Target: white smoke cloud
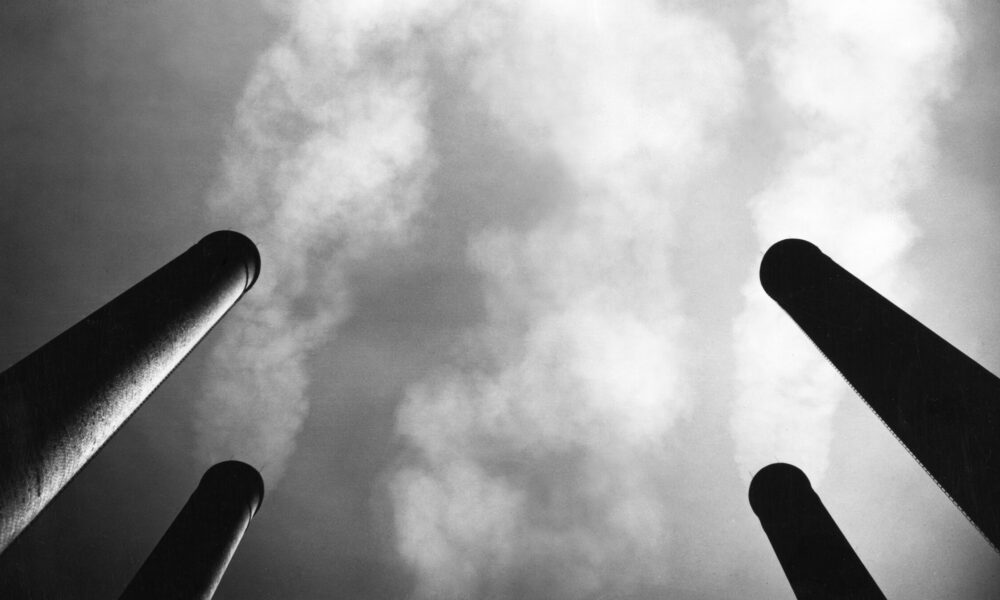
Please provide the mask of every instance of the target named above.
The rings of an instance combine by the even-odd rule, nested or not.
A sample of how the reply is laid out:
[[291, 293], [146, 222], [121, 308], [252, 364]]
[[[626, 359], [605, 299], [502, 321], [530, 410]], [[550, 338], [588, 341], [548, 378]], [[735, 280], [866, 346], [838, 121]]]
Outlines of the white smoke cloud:
[[640, 2], [594, 2], [584, 11], [575, 3], [509, 3], [470, 10], [445, 33], [448, 51], [460, 57], [472, 89], [496, 121], [532, 154], [554, 157], [565, 170], [572, 188], [550, 215], [526, 231], [491, 228], [470, 240], [469, 261], [484, 278], [489, 320], [468, 342], [473, 362], [447, 369], [412, 388], [399, 412], [398, 429], [418, 452], [413, 464], [397, 473], [392, 482], [400, 552], [419, 575], [419, 594], [429, 598], [506, 597], [578, 598], [601, 592], [620, 592], [659, 581], [670, 538], [664, 504], [668, 432], [692, 407], [684, 376], [685, 354], [679, 343], [684, 324], [671, 266], [676, 208], [686, 183], [703, 174], [724, 154], [712, 133], [736, 111], [741, 93], [741, 69], [728, 36], [704, 18]]
[[289, 32], [262, 56], [237, 110], [235, 127], [224, 160], [224, 174], [209, 202], [213, 210], [233, 227], [246, 233], [259, 245], [263, 264], [260, 280], [225, 322], [221, 341], [214, 347], [205, 401], [198, 407], [199, 455], [210, 462], [236, 456], [259, 467], [269, 484], [281, 477], [309, 407], [309, 355], [349, 313], [351, 298], [346, 279], [350, 265], [380, 246], [402, 243], [409, 237], [411, 218], [420, 208], [426, 178], [433, 165], [426, 124], [427, 86], [420, 43], [410, 43], [411, 30], [422, 18], [419, 4], [376, 3], [364, 1], [328, 3], [305, 0], [274, 5], [289, 17]]
[[[212, 461], [234, 456], [261, 466], [270, 484], [281, 476], [309, 407], [311, 355], [351, 313], [350, 272], [380, 248], [409, 242], [435, 165], [429, 111], [438, 78], [450, 78], [527, 157], [557, 165], [564, 188], [539, 191], [540, 219], [519, 227], [489, 226], [469, 239], [466, 260], [480, 278], [487, 307], [485, 322], [463, 340], [462, 357], [410, 387], [398, 411], [397, 430], [408, 446], [410, 460], [389, 475], [398, 551], [417, 576], [417, 595], [428, 598], [511, 597], [575, 598], [620, 595], [665, 584], [672, 529], [667, 473], [672, 431], [697, 411], [684, 308], [690, 306], [675, 269], [688, 194], [748, 157], [728, 155], [733, 122], [747, 109], [745, 62], [721, 25], [702, 14], [649, 0], [408, 2], [270, 1], [290, 29], [261, 59], [241, 104], [212, 208], [257, 241], [263, 256], [262, 278], [224, 323], [198, 418], [202, 456]], [[916, 233], [904, 205], [933, 159], [932, 103], [945, 95], [956, 41], [944, 7], [933, 0], [892, 1], [875, 6], [867, 2], [767, 2], [758, 9], [767, 31], [758, 40], [765, 62], [782, 119], [756, 125], [784, 141], [784, 153], [748, 209], [761, 250], [783, 237], [806, 237], [880, 289], [905, 298], [902, 260]], [[762, 294], [755, 276], [745, 285], [746, 307], [734, 325], [737, 393], [731, 423], [739, 469], [747, 479], [767, 462], [790, 459], [818, 478], [829, 450], [837, 376], [784, 314]]]
[[[782, 238], [797, 237], [815, 242], [824, 252], [890, 297], [905, 302], [916, 292], [905, 270], [904, 255], [918, 233], [906, 210], [907, 197], [920, 189], [934, 162], [933, 108], [950, 89], [949, 68], [956, 54], [957, 37], [949, 17], [947, 4], [936, 0], [860, 2], [776, 2], [766, 5], [770, 31], [763, 43], [778, 97], [787, 106], [786, 156], [774, 181], [750, 203], [754, 226], [762, 250]], [[778, 460], [795, 462], [817, 481], [826, 469], [832, 434], [832, 416], [845, 388], [836, 373], [775, 303], [764, 295], [754, 273], [743, 289], [747, 305], [735, 323], [738, 392], [732, 422], [740, 473], [748, 479], [762, 466]]]

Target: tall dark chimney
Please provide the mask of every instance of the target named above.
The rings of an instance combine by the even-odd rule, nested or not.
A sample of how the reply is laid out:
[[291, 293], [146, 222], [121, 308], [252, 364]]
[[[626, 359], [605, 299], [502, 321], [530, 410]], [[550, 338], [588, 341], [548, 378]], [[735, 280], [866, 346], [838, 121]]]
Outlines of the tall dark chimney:
[[766, 252], [759, 272], [764, 289], [793, 319], [996, 549], [1000, 544], [1000, 382], [998, 378], [824, 255], [817, 247], [805, 241], [792, 239], [778, 242]]
[[0, 552], [6, 547], [72, 478], [257, 279], [260, 257], [252, 241], [237, 232], [223, 231], [210, 234], [186, 252], [0, 374]]
[[764, 467], [756, 474], [750, 485], [749, 500], [753, 510], [758, 517], [798, 600], [843, 599], [884, 599], [885, 597], [812, 488], [806, 475], [796, 467], [781, 462]]
[[262, 501], [264, 493], [264, 482], [255, 468], [238, 461], [226, 461], [215, 465], [206, 472], [197, 488], [122, 595], [120, 600], [208, 600], [212, 598], [238, 545]]

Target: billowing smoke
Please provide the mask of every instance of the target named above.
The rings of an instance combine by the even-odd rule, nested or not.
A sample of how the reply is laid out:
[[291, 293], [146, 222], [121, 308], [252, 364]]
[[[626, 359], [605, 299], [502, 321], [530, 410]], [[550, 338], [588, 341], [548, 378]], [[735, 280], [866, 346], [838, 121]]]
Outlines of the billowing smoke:
[[[944, 3], [937, 0], [872, 2], [778, 2], [769, 4], [766, 15], [770, 29], [763, 42], [778, 99], [785, 105], [787, 123], [783, 132], [787, 153], [772, 183], [751, 201], [753, 222], [761, 250], [786, 237], [805, 238], [817, 244], [824, 252], [882, 292], [904, 304], [916, 292], [912, 274], [905, 271], [904, 255], [918, 233], [907, 213], [906, 200], [924, 184], [935, 159], [933, 117], [934, 104], [946, 96], [950, 88], [949, 69], [956, 53], [957, 38]], [[759, 287], [755, 272], [743, 289], [747, 305], [735, 324], [738, 392], [732, 422], [740, 473], [748, 479], [761, 467], [776, 460], [794, 461], [816, 481], [826, 469], [833, 427], [832, 416], [842, 396], [830, 390], [845, 389], [834, 370]]]
[[[409, 384], [396, 414], [396, 430], [407, 451], [387, 477], [398, 553], [416, 575], [418, 597], [429, 598], [584, 598], [666, 594], [674, 526], [671, 473], [680, 425], [697, 418], [705, 379], [733, 381], [728, 349], [709, 348], [711, 368], [698, 372], [691, 339], [725, 321], [727, 347], [730, 312], [699, 324], [678, 263], [704, 270], [698, 260], [737, 260], [721, 249], [695, 259], [680, 245], [699, 198], [744, 180], [731, 173], [754, 164], [758, 194], [740, 188], [732, 205], [716, 211], [736, 221], [748, 216], [760, 251], [783, 237], [805, 237], [883, 291], [905, 300], [904, 253], [917, 235], [904, 206], [934, 158], [932, 108], [946, 94], [956, 38], [943, 7], [935, 0], [765, 2], [752, 11], [760, 26], [737, 45], [722, 20], [684, 3], [631, 0], [328, 2], [271, 2], [290, 29], [261, 59], [239, 109], [213, 208], [259, 242], [264, 262], [261, 280], [225, 323], [198, 418], [203, 456], [212, 461], [233, 456], [259, 464], [271, 483], [280, 476], [309, 407], [311, 358], [352, 312], [351, 273], [381, 248], [409, 245], [433, 204], [437, 128], [480, 126], [437, 123], [433, 113], [452, 91], [527, 161], [546, 165], [554, 185], [533, 187], [532, 215], [516, 222], [481, 214], [463, 249], [486, 305], [483, 321], [465, 330], [454, 354], [427, 359], [435, 367]], [[745, 307], [734, 324], [735, 399], [730, 417], [737, 465], [747, 479], [766, 462], [790, 459], [817, 479], [828, 459], [837, 376], [758, 286], [755, 275], [744, 285]], [[736, 140], [733, 132], [783, 142], [778, 157]], [[737, 294], [738, 282], [709, 288]]]
[[235, 126], [224, 159], [224, 174], [209, 202], [221, 220], [251, 236], [259, 246], [263, 264], [260, 280], [225, 324], [221, 341], [215, 346], [205, 400], [198, 408], [199, 456], [211, 462], [234, 456], [257, 465], [270, 483], [281, 476], [309, 407], [309, 356], [319, 343], [326, 341], [349, 312], [351, 297], [346, 279], [351, 264], [380, 246], [403, 242], [409, 235], [411, 217], [420, 209], [426, 177], [433, 165], [426, 124], [427, 93], [421, 44], [412, 40], [412, 29], [423, 17], [422, 8], [413, 4], [389, 6], [364, 0], [330, 3], [306, 1], [276, 5], [290, 18], [289, 32], [262, 56], [237, 111]]
[[466, 340], [468, 364], [454, 364], [411, 388], [399, 413], [398, 430], [415, 450], [412, 463], [392, 480], [400, 552], [419, 574], [419, 594], [428, 598], [515, 597], [580, 598], [599, 593], [624, 593], [657, 583], [671, 545], [664, 500], [672, 487], [662, 478], [670, 455], [669, 431], [691, 410], [681, 338], [684, 326], [671, 261], [676, 235], [675, 211], [692, 179], [705, 176], [725, 153], [714, 134], [729, 121], [740, 101], [742, 72], [733, 44], [719, 28], [703, 18], [640, 0], [632, 2], [509, 3], [480, 7], [452, 26], [448, 51], [462, 57], [472, 89], [496, 121], [530, 152], [555, 159], [568, 178], [566, 193], [552, 200], [551, 213], [528, 229], [490, 228], [470, 240], [469, 259], [483, 279], [489, 314], [486, 324]]

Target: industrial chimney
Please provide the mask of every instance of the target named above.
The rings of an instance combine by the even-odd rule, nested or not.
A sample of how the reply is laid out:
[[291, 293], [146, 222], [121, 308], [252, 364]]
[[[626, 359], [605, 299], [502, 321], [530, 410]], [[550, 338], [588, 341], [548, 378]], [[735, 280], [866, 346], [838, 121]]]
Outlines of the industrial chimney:
[[766, 292], [785, 310], [995, 548], [1000, 547], [1000, 379], [873, 290], [806, 241], [791, 239], [775, 243], [764, 256], [759, 276]]
[[212, 598], [238, 545], [262, 501], [264, 493], [263, 479], [255, 468], [238, 461], [226, 461], [213, 466], [206, 472], [197, 488], [122, 595], [120, 600], [208, 600]]
[[257, 279], [261, 261], [254, 243], [237, 232], [221, 231], [206, 236], [199, 243], [4, 372], [0, 374], [0, 552], [6, 547], [72, 478]]
[[776, 463], [765, 467], [756, 474], [750, 484], [749, 499], [752, 509], [758, 517], [798, 600], [843, 599], [886, 599], [881, 591], [812, 488], [808, 479], [802, 471], [790, 464]]

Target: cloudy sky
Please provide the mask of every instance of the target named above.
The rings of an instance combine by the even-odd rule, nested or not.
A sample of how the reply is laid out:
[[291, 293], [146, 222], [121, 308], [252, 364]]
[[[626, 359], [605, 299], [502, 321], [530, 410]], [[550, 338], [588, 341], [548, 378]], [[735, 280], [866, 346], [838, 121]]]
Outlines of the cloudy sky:
[[1000, 558], [758, 286], [755, 272], [764, 249], [782, 237], [805, 237], [995, 373], [1000, 371], [1000, 273], [1000, 73], [1000, 10], [986, 0], [886, 0], [711, 2], [651, 0], [341, 0], [130, 0], [12, 0], [0, 10], [0, 366], [10, 365], [215, 229], [238, 229], [258, 242], [264, 265], [258, 284], [0, 559], [0, 588], [24, 598], [117, 597], [211, 463], [234, 457], [259, 467], [268, 483], [266, 500], [232, 563], [216, 598], [499, 599], [793, 598], [745, 495], [757, 469], [778, 460], [800, 466], [889, 598], [1000, 598]]

